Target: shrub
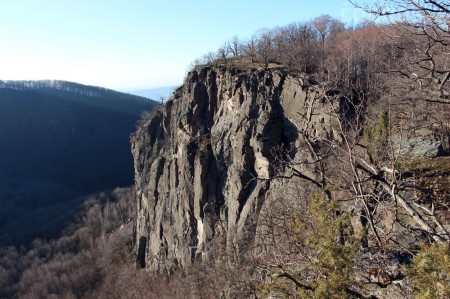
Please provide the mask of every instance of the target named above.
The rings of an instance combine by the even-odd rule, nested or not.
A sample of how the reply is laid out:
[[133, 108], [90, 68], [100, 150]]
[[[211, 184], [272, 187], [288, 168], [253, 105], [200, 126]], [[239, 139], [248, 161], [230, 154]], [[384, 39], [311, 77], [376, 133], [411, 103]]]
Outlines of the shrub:
[[232, 72], [233, 74], [236, 70], [236, 67], [234, 63], [232, 61], [228, 61], [226, 65], [226, 71], [228, 72]]
[[272, 277], [276, 277], [273, 282], [262, 287], [262, 293], [269, 294], [275, 293], [290, 296], [295, 296], [292, 292], [292, 286], [297, 286], [297, 294], [302, 298], [351, 298], [354, 292], [351, 290], [357, 285], [353, 269], [354, 259], [358, 249], [358, 243], [346, 232], [350, 225], [348, 215], [339, 211], [339, 206], [336, 200], [329, 201], [320, 196], [314, 196], [305, 211], [300, 211], [293, 216], [294, 221], [291, 237], [294, 241], [293, 246], [298, 248], [298, 253], [290, 257], [286, 256], [282, 258], [286, 263], [272, 269]]
[[376, 160], [383, 160], [383, 155], [387, 152], [386, 149], [387, 143], [389, 136], [389, 115], [387, 111], [384, 111], [380, 114], [378, 122], [368, 126], [364, 130], [363, 137], [365, 142], [367, 146], [368, 151], [372, 158]]
[[450, 298], [450, 256], [449, 245], [446, 243], [436, 243], [434, 244], [424, 244], [420, 245], [420, 250], [413, 260], [412, 264], [404, 267], [404, 271], [407, 276], [412, 282], [414, 286], [414, 294], [419, 298]]

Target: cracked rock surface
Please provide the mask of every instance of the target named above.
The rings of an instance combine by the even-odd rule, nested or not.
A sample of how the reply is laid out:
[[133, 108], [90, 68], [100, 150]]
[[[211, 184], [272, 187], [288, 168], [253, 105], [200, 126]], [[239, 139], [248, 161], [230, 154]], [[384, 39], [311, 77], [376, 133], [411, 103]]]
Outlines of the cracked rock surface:
[[[136, 190], [138, 200], [136, 226], [136, 235], [139, 264], [151, 270], [169, 273], [179, 266], [187, 267], [197, 259], [207, 259], [212, 245], [218, 237], [225, 237], [227, 252], [238, 261], [239, 251], [254, 234], [259, 213], [264, 205], [270, 185], [269, 179], [273, 174], [274, 147], [294, 148], [298, 139], [298, 130], [307, 130], [310, 137], [325, 138], [333, 134], [327, 103], [321, 103], [319, 93], [306, 85], [300, 79], [276, 70], [263, 70], [234, 74], [221, 69], [204, 68], [188, 74], [185, 84], [176, 91], [168, 103], [153, 113], [152, 117], [143, 124], [132, 137], [132, 152], [134, 157]], [[270, 191], [275, 194], [286, 186], [277, 183]], [[291, 153], [298, 156], [305, 153]], [[312, 122], [317, 125], [309, 127]]]

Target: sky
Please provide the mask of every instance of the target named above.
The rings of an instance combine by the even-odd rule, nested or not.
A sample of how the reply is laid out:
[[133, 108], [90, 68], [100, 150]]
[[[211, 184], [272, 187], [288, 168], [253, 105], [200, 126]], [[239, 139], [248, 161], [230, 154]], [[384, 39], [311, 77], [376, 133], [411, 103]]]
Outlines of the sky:
[[0, 80], [39, 80], [43, 79], [64, 80], [119, 90], [128, 90], [177, 85], [181, 84], [191, 62], [209, 52], [215, 51], [227, 40], [236, 35], [242, 39], [249, 38], [259, 29], [286, 25], [293, 22], [307, 21], [326, 13], [350, 25], [365, 17], [362, 11], [355, 9], [345, 0], [160, 0], [0, 0]]

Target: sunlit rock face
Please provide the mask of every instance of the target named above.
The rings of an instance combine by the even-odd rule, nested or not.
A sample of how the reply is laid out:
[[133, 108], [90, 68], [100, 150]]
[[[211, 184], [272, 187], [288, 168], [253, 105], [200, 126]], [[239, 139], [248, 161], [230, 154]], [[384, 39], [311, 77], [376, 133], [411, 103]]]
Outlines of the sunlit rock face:
[[[204, 68], [189, 73], [183, 86], [176, 91], [171, 100], [140, 127], [132, 137], [132, 152], [134, 157], [137, 200], [136, 237], [136, 250], [139, 266], [158, 271], [169, 273], [179, 266], [187, 267], [197, 260], [209, 259], [213, 245], [221, 240], [232, 259], [239, 260], [239, 252], [252, 243], [257, 227], [259, 213], [270, 195], [283, 193], [286, 187], [284, 183], [274, 183], [269, 180], [274, 175], [278, 149], [283, 149], [293, 158], [306, 160], [310, 158], [306, 151], [290, 149], [299, 148], [299, 131], [307, 132], [310, 138], [330, 138], [333, 134], [329, 103], [321, 102], [319, 88], [312, 88], [302, 80], [278, 70], [256, 70], [239, 73], [230, 72], [223, 69]], [[303, 171], [315, 176], [312, 167]]]

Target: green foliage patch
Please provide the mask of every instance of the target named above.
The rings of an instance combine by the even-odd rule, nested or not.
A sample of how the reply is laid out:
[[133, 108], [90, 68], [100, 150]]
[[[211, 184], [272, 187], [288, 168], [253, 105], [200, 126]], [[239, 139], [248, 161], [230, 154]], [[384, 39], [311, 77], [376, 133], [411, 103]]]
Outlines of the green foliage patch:
[[389, 133], [389, 115], [387, 111], [383, 111], [379, 116], [378, 121], [368, 126], [364, 129], [363, 136], [365, 142], [369, 153], [374, 160], [378, 160], [386, 155], [387, 150], [386, 150]]
[[[299, 250], [298, 260], [291, 262], [297, 266], [284, 269], [289, 275], [277, 275], [281, 277], [289, 276], [291, 279], [276, 279], [270, 284], [265, 286], [265, 291], [278, 293], [290, 296], [289, 291], [294, 279], [305, 287], [298, 287], [297, 294], [301, 298], [353, 298], [352, 290], [357, 284], [353, 270], [354, 262], [359, 246], [358, 242], [348, 233], [350, 225], [349, 215], [339, 211], [339, 204], [336, 200], [329, 201], [321, 196], [314, 195], [305, 211], [300, 212], [294, 215], [293, 237]], [[280, 269], [274, 267], [273, 272], [277, 273]]]
[[413, 263], [404, 267], [404, 271], [408, 278], [412, 280], [414, 286], [416, 298], [450, 298], [450, 255], [449, 244], [445, 243], [436, 243], [434, 244], [424, 244], [420, 245], [420, 251], [413, 259]]

